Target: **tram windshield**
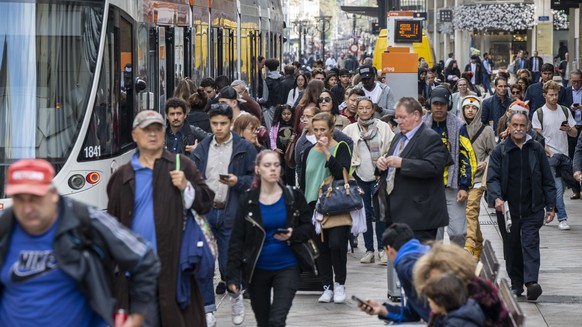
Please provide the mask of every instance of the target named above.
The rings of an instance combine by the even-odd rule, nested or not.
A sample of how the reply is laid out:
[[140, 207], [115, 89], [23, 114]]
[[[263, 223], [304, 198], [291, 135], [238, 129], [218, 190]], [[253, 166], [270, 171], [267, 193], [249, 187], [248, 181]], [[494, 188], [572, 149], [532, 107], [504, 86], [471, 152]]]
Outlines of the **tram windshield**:
[[[71, 1], [45, 2], [46, 1], [0, 1], [0, 181], [5, 181], [6, 166], [17, 159], [26, 158], [44, 158], [52, 162], [57, 170], [64, 164], [78, 136], [95, 74], [104, 9], [104, 2], [82, 1], [75, 2]], [[2, 189], [4, 185], [0, 185], [0, 196], [4, 197]]]

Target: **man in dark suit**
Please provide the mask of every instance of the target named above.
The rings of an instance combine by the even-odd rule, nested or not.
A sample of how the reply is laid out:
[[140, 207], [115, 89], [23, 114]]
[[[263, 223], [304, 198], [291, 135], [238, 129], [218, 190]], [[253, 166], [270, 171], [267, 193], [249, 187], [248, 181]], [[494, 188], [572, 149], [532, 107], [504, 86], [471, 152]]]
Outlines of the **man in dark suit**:
[[[580, 143], [579, 138], [582, 128], [582, 72], [577, 69], [570, 72], [569, 78], [571, 83], [572, 84], [565, 89], [564, 100], [561, 104], [569, 108], [576, 122], [577, 136], [573, 137], [568, 136], [568, 141], [569, 157], [573, 159], [574, 157], [574, 153], [578, 143]], [[581, 199], [581, 190], [579, 184], [576, 184], [576, 186], [572, 188], [573, 194], [569, 197], [572, 199]]]
[[473, 74], [473, 76], [470, 81], [474, 86], [482, 84], [482, 73], [483, 75], [482, 66], [478, 56], [476, 55], [472, 55], [471, 58], [471, 62], [465, 66], [465, 72], [471, 71]]
[[537, 83], [539, 81], [541, 69], [544, 62], [542, 58], [538, 56], [538, 52], [536, 49], [533, 53], [533, 55], [529, 60], [529, 67], [531, 68], [532, 76], [532, 81], [533, 83]]
[[446, 203], [443, 176], [445, 167], [453, 163], [451, 156], [443, 144], [440, 136], [422, 123], [422, 107], [416, 99], [409, 97], [403, 97], [396, 104], [396, 116], [401, 132], [394, 137], [388, 153], [377, 160], [377, 167], [380, 174], [380, 181], [378, 187], [378, 200], [383, 203], [384, 209], [381, 213], [385, 218], [385, 223], [406, 223], [411, 227], [417, 239], [421, 241], [436, 240], [437, 228], [447, 226], [449, 220]]

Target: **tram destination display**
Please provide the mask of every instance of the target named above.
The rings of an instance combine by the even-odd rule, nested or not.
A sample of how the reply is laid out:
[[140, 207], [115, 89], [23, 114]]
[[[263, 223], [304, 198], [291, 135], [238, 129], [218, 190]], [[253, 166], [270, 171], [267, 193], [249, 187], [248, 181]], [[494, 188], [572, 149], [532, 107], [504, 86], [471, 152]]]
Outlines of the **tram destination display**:
[[415, 20], [395, 20], [395, 26], [394, 41], [397, 43], [407, 43], [422, 42], [422, 28], [421, 21]]

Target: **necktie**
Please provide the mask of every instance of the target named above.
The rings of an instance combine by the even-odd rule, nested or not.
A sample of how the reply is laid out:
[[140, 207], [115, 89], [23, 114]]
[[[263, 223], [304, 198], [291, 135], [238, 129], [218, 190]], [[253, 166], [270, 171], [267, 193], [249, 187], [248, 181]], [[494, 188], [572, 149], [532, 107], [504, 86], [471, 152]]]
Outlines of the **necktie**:
[[[387, 178], [387, 184], [386, 188], [388, 196], [393, 191], [394, 187], [394, 180], [396, 169], [397, 168], [389, 168], [389, 170]], [[402, 135], [402, 136], [399, 143], [397, 156], [400, 157], [401, 154], [404, 148], [404, 145], [407, 139], [405, 135]]]

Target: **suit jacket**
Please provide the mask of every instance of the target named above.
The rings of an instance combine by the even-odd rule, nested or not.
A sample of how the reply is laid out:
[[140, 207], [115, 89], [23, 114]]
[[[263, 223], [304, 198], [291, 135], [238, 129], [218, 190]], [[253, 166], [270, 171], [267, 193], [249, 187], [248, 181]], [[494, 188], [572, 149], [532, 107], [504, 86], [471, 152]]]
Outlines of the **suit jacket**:
[[[445, 167], [451, 165], [453, 161], [449, 152], [443, 144], [440, 136], [431, 129], [422, 124], [401, 153], [402, 165], [395, 173], [394, 188], [391, 194], [387, 196], [386, 187], [386, 179], [388, 170], [381, 172], [378, 187], [378, 194], [379, 200], [384, 202], [384, 210], [379, 214], [384, 214], [386, 223], [389, 224], [397, 222], [406, 223], [414, 230], [420, 230], [433, 229], [448, 225], [449, 218], [446, 205], [444, 182], [443, 178]], [[394, 137], [386, 156], [393, 155], [402, 136], [401, 132]]]
[[[476, 63], [475, 80], [475, 85], [479, 85], [482, 84], [483, 72], [481, 64], [478, 62]], [[465, 72], [469, 71], [473, 71], [471, 69], [471, 63], [470, 63], [465, 66]]]
[[[529, 61], [528, 64], [530, 70], [533, 70], [534, 66], [534, 56], [530, 57], [528, 61]], [[538, 56], [538, 72], [541, 73], [541, 67], [543, 64], [544, 63], [543, 58]]]

